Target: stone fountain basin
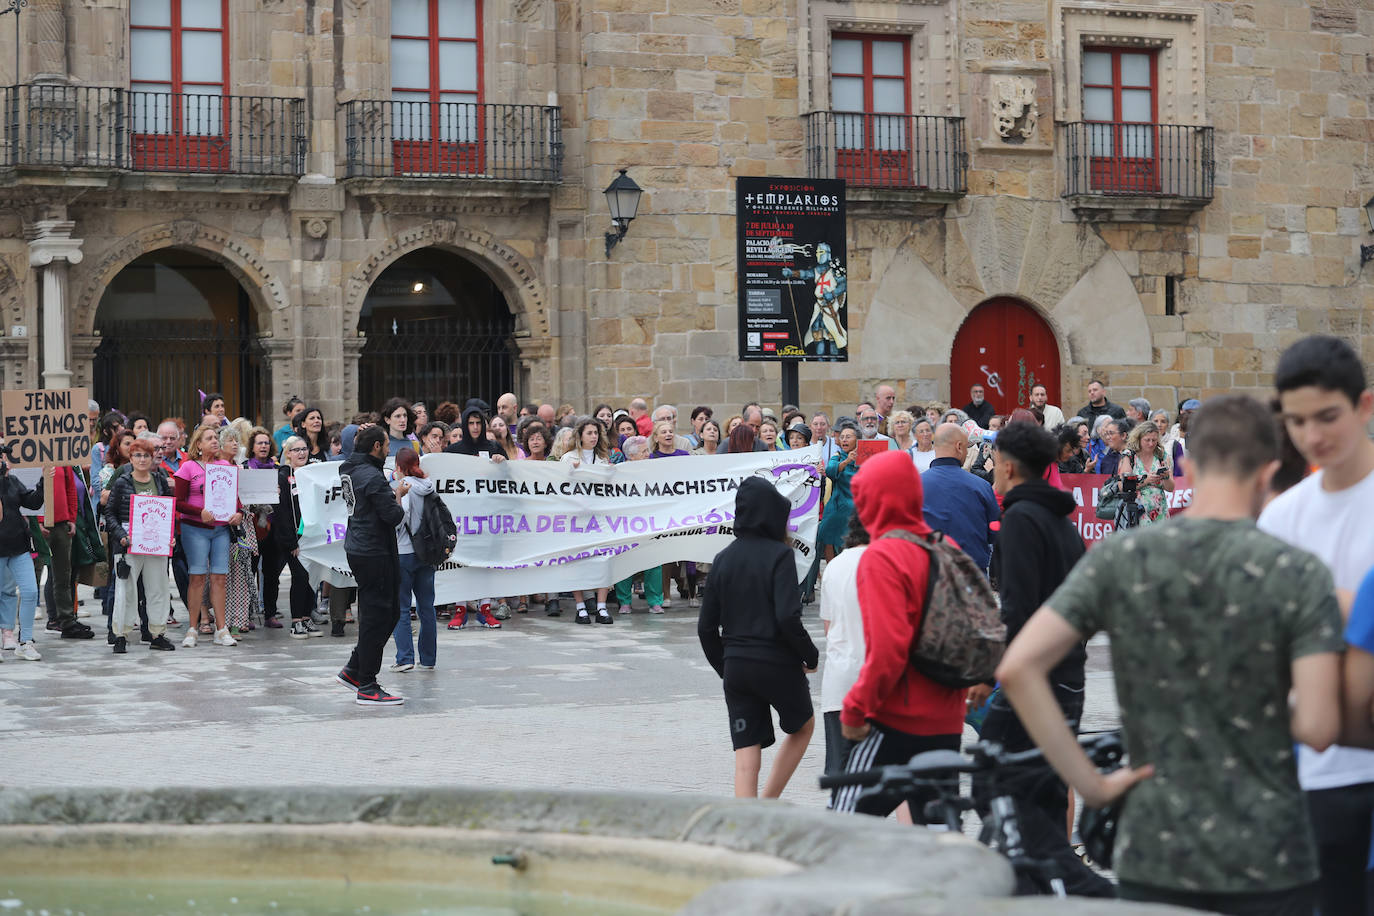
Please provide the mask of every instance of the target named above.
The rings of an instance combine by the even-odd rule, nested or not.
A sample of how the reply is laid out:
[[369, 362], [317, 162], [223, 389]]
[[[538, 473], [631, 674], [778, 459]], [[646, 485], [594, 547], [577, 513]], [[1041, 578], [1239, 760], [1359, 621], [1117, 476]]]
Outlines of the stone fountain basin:
[[[1009, 897], [1014, 879], [1005, 858], [962, 836], [780, 803], [643, 793], [481, 789], [268, 787], [253, 789], [66, 790], [42, 792], [0, 789], [0, 854], [29, 880], [65, 880], [75, 872], [84, 879], [153, 880], [201, 876], [234, 881], [310, 880], [326, 887], [436, 885], [461, 908], [466, 896], [506, 895], [505, 912], [525, 912], [521, 900], [565, 898], [591, 908], [691, 914], [845, 914], [852, 915], [997, 913], [1054, 916], [1102, 912], [1119, 916], [1168, 910], [1106, 902]], [[523, 867], [494, 866], [492, 855], [520, 855]]]

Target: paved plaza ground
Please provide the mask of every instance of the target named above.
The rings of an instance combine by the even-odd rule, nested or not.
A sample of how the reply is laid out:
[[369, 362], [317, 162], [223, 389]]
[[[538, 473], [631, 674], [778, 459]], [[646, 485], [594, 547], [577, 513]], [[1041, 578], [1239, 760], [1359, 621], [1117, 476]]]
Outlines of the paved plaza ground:
[[[256, 629], [236, 647], [180, 647], [186, 615], [177, 601], [176, 652], [153, 652], [135, 641], [124, 656], [113, 655], [105, 642], [104, 620], [89, 588], [79, 590], [98, 636], [88, 641], [63, 640], [35, 625], [42, 662], [23, 662], [7, 652], [0, 673], [4, 709], [0, 730], [7, 734], [8, 784], [28, 787], [89, 786], [152, 788], [165, 785], [250, 786], [266, 784], [441, 785], [460, 784], [650, 790], [730, 795], [733, 766], [720, 681], [701, 655], [695, 629], [696, 613], [680, 600], [663, 616], [649, 616], [638, 598], [633, 615], [616, 617], [615, 625], [576, 626], [569, 615], [547, 619], [537, 605], [494, 630], [439, 631], [437, 670], [394, 674], [384, 669], [395, 659], [388, 651], [380, 681], [407, 699], [403, 708], [363, 709], [332, 679], [352, 648], [356, 627], [349, 625], [347, 638], [290, 639], [285, 629]], [[1105, 640], [1090, 644], [1086, 730], [1118, 724]], [[785, 797], [800, 804], [824, 805], [824, 795], [815, 787], [825, 752], [819, 721], [814, 740]], [[824, 646], [816, 605], [804, 614], [814, 640]], [[811, 677], [813, 697], [819, 694], [820, 674]]]

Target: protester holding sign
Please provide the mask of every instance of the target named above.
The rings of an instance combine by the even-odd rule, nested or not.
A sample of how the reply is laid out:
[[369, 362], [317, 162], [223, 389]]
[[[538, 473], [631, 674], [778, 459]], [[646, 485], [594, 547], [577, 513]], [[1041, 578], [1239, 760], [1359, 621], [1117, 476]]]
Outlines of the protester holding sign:
[[[138, 625], [138, 586], [141, 581], [149, 610], [147, 628], [152, 637], [149, 649], [171, 652], [175, 648], [165, 635], [166, 615], [161, 612], [169, 603], [168, 561], [175, 539], [171, 525], [173, 510], [171, 502], [141, 502], [146, 497], [171, 497], [171, 489], [163, 476], [152, 473], [154, 448], [151, 442], [139, 438], [130, 445], [132, 472], [115, 476], [108, 489], [104, 517], [116, 560], [114, 580], [115, 604], [110, 627], [116, 638], [112, 647], [115, 654], [126, 654], [128, 637]], [[168, 536], [165, 543], [155, 543], [130, 529], [155, 526], [151, 523], [162, 519], [165, 513]]]
[[[18, 629], [21, 647], [28, 647], [18, 656], [30, 660], [40, 660], [40, 656], [34, 648], [32, 631], [38, 595], [34, 566], [30, 554], [32, 547], [28, 520], [22, 516], [21, 508], [38, 509], [43, 505], [42, 489], [31, 489], [10, 472], [7, 461], [0, 457], [0, 629]], [[0, 454], [9, 454], [8, 441], [0, 450]]]
[[827, 503], [817, 536], [818, 545], [824, 545], [826, 558], [830, 559], [843, 549], [843, 541], [854, 505], [850, 485], [858, 470], [857, 457], [858, 432], [851, 425], [840, 430], [838, 434], [839, 452], [830, 458], [826, 467], [826, 476], [833, 482], [831, 497]]
[[[214, 616], [215, 644], [223, 646], [237, 645], [225, 625], [226, 595], [230, 540], [228, 525], [241, 523], [243, 519], [239, 512], [221, 521], [206, 505], [206, 467], [228, 464], [215, 458], [219, 450], [219, 425], [204, 424], [195, 430], [188, 445], [188, 458], [174, 475], [176, 506], [182, 541], [188, 562], [190, 607], [188, 630], [182, 646], [190, 648], [196, 646], [198, 626], [204, 612]], [[211, 609], [203, 609], [203, 598], [207, 574], [209, 578]]]
[[[284, 463], [278, 472], [279, 495], [269, 534], [275, 549], [263, 551], [264, 602], [268, 610], [275, 611], [279, 589], [279, 579], [283, 568], [289, 566], [291, 573], [290, 595], [291, 633], [292, 638], [307, 638], [322, 634], [310, 615], [316, 608], [315, 592], [308, 575], [300, 560], [299, 542], [302, 530], [299, 493], [295, 474], [308, 463], [309, 448], [304, 439], [293, 435], [283, 441], [282, 452]], [[344, 624], [341, 619], [334, 626], [334, 636], [343, 636]]]

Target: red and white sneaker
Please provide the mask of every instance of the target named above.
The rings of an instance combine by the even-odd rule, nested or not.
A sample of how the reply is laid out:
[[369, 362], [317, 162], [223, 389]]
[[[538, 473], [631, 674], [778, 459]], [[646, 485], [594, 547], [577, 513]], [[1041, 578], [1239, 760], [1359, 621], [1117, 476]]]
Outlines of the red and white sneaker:
[[447, 630], [459, 630], [465, 628], [467, 625], [468, 610], [464, 607], [460, 607], [455, 610], [452, 618], [447, 626]]
[[499, 629], [502, 625], [491, 612], [490, 605], [483, 605], [476, 615], [477, 622], [482, 628]]

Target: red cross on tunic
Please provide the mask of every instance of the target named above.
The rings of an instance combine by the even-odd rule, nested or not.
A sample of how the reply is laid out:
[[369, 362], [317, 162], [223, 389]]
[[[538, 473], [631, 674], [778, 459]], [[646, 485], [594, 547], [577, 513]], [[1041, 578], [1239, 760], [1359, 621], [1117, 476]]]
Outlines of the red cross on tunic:
[[819, 273], [816, 278], [815, 291], [817, 298], [824, 298], [825, 294], [833, 292], [837, 286], [833, 271], [827, 269], [823, 273]]

